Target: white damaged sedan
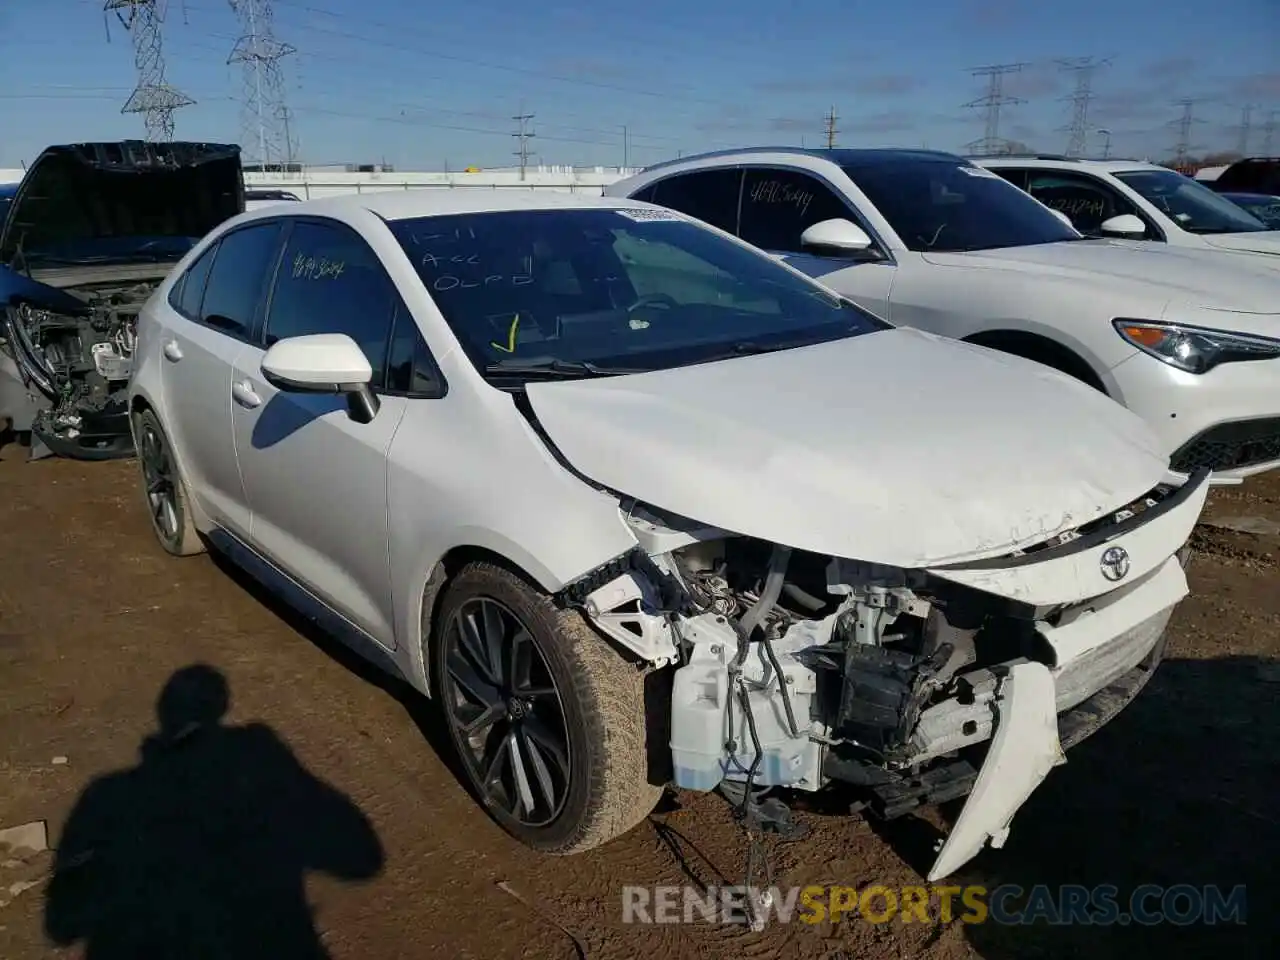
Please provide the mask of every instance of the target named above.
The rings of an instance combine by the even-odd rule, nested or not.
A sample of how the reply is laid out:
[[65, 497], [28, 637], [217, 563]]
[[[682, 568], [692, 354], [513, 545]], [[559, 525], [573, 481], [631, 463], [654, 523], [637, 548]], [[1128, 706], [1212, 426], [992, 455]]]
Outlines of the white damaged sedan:
[[129, 406], [146, 498], [158, 540], [176, 556], [214, 545], [440, 705], [475, 795], [510, 834], [546, 853], [582, 852], [630, 829], [651, 811], [663, 786], [723, 791], [752, 818], [786, 828], [783, 805], [761, 803], [761, 791], [853, 784], [882, 817], [969, 795], [929, 877], [942, 878], [1007, 833], [1014, 813], [1072, 745], [1110, 719], [1138, 693], [1160, 660], [1167, 621], [1186, 592], [1185, 545], [1207, 496], [1205, 472], [1171, 486], [1158, 441], [1140, 419], [1085, 385], [1034, 362], [887, 324], [736, 239], [678, 214], [633, 201], [550, 194], [506, 195], [426, 192], [359, 195], [268, 207], [236, 217], [207, 236], [166, 279], [141, 313]]

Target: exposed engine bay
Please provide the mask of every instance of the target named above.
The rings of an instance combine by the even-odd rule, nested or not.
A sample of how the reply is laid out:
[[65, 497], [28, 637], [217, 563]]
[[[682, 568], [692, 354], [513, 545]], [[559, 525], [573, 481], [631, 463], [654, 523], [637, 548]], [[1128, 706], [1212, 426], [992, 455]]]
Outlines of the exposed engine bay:
[[[132, 449], [128, 431], [126, 387], [132, 370], [138, 312], [160, 280], [99, 281], [60, 289], [57, 310], [29, 298], [5, 306], [2, 348], [14, 359], [29, 391], [44, 398], [32, 422], [32, 430], [54, 453], [69, 453], [86, 459], [128, 455]], [[69, 309], [75, 300], [83, 303], [83, 310], [74, 312]]]
[[1121, 588], [1108, 583], [1068, 602], [1034, 605], [1016, 594], [987, 592], [936, 574], [812, 554], [684, 521], [632, 502], [623, 509], [641, 547], [634, 554], [578, 583], [565, 595], [609, 637], [660, 671], [670, 669], [670, 779], [677, 787], [742, 796], [776, 787], [816, 792], [835, 780], [858, 788], [868, 811], [888, 820], [926, 804], [986, 794], [967, 830], [954, 829], [930, 877], [944, 876], [990, 841], [999, 847], [1014, 812], [1070, 747], [1102, 726], [1140, 692], [1162, 656], [1165, 627], [1187, 589], [1183, 548], [1207, 491], [1206, 474], [1186, 489], [1161, 485], [1140, 500], [1032, 551], [1019, 551], [999, 561], [1031, 569], [1044, 563], [1098, 563], [1096, 551], [1121, 542], [1164, 541]]

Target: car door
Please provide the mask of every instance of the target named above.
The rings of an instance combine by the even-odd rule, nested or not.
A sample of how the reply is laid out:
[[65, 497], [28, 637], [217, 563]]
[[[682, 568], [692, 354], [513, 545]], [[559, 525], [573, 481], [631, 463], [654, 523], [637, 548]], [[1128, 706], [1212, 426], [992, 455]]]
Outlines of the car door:
[[814, 224], [836, 218], [848, 220], [871, 232], [847, 200], [825, 181], [812, 174], [796, 169], [772, 167], [757, 167], [744, 170], [737, 234], [744, 240], [768, 252], [881, 317], [888, 318], [890, 297], [896, 268], [890, 258], [872, 260], [836, 255], [822, 255], [804, 247], [799, 240], [803, 232]]
[[250, 530], [249, 512], [238, 467], [231, 417], [232, 370], [237, 356], [248, 347], [268, 272], [278, 254], [279, 222], [249, 224], [226, 234], [195, 261], [174, 288], [167, 304], [160, 308], [166, 315], [161, 336], [161, 385], [167, 417], [165, 426], [193, 495], [213, 521], [244, 538]]
[[[234, 369], [232, 419], [243, 485], [251, 513], [250, 540], [256, 549], [369, 636], [389, 649], [395, 647], [388, 552], [387, 452], [409, 401], [384, 390], [393, 316], [400, 301], [393, 283], [373, 249], [352, 229], [333, 220], [292, 219], [267, 303], [260, 340], [240, 353]], [[373, 370], [372, 386], [380, 396], [380, 409], [369, 424], [352, 421], [343, 396], [277, 391], [261, 374], [264, 351], [279, 339], [319, 333], [347, 333], [363, 348]]]

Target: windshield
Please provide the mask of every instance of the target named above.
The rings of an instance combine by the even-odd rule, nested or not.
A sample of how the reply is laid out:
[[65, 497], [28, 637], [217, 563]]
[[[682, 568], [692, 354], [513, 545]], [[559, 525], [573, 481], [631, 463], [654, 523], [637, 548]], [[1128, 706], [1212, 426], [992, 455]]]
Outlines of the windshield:
[[1185, 231], [1197, 234], [1213, 234], [1260, 231], [1268, 229], [1262, 222], [1235, 204], [1196, 181], [1172, 170], [1141, 170], [1120, 172], [1112, 175], [1136, 192], [1166, 215]]
[[898, 159], [887, 162], [879, 159], [845, 166], [845, 172], [872, 202], [909, 249], [914, 251], [961, 252], [1042, 244], [1081, 239], [1080, 235], [1037, 201], [992, 172], [958, 159]]
[[513, 382], [539, 376], [588, 376], [662, 368], [843, 338], [887, 328], [887, 324], [759, 253], [674, 213], [653, 209], [558, 209], [441, 216], [393, 222], [389, 225], [472, 362], [493, 381]]
[[1252, 194], [1241, 194], [1227, 193], [1222, 195], [1234, 202], [1260, 221], [1270, 230], [1280, 230], [1280, 196], [1272, 196]]

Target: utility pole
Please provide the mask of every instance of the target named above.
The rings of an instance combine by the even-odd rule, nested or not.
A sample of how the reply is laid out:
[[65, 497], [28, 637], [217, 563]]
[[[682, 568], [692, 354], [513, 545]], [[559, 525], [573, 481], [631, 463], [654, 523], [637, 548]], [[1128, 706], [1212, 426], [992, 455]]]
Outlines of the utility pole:
[[1021, 72], [1028, 64], [1022, 63], [987, 65], [970, 70], [972, 77], [988, 77], [988, 90], [985, 96], [963, 105], [968, 108], [984, 107], [985, 113], [984, 137], [967, 144], [976, 154], [989, 156], [1001, 153], [1007, 144], [998, 136], [1002, 107], [1024, 103], [1023, 99], [1004, 94], [1004, 78], [1009, 74]]
[[134, 50], [137, 85], [121, 109], [122, 113], [142, 114], [147, 141], [171, 141], [174, 137], [174, 111], [197, 102], [166, 82], [162, 43], [162, 28], [167, 9], [167, 0], [104, 0], [104, 17], [112, 12], [130, 35]]
[[1277, 124], [1276, 120], [1277, 116], [1277, 111], [1273, 110], [1268, 113], [1267, 119], [1263, 127], [1264, 136], [1263, 141], [1262, 152], [1263, 156], [1271, 156], [1274, 135]]
[[1237, 152], [1243, 157], [1248, 156], [1251, 130], [1251, 120], [1253, 108], [1251, 104], [1246, 104], [1242, 109], [1242, 115], [1239, 130], [1239, 136], [1237, 148]]
[[244, 90], [241, 106], [242, 143], [248, 147], [249, 159], [259, 164], [264, 171], [273, 166], [283, 170], [294, 158], [293, 144], [290, 139], [289, 116], [285, 100], [285, 87], [281, 66], [282, 59], [296, 52], [296, 48], [275, 38], [272, 25], [273, 15], [270, 0], [229, 0], [230, 6], [241, 22], [241, 35], [237, 40], [226, 63], [242, 65]]
[[833, 105], [825, 119], [825, 124], [824, 129], [827, 149], [833, 149], [835, 146], [837, 130], [837, 114]]
[[1063, 99], [1072, 104], [1072, 118], [1065, 130], [1069, 133], [1066, 153], [1068, 157], [1078, 158], [1087, 152], [1089, 135], [1088, 108], [1094, 96], [1092, 89], [1093, 80], [1099, 69], [1110, 64], [1110, 60], [1097, 61], [1092, 57], [1080, 57], [1057, 61], [1061, 69], [1075, 75], [1075, 87], [1072, 93]]
[[511, 135], [518, 138], [519, 148], [514, 153], [519, 159], [520, 180], [525, 181], [529, 153], [528, 148], [528, 140], [536, 135], [527, 129], [528, 122], [534, 118], [534, 114], [524, 114], [522, 106], [521, 113], [511, 118], [518, 123], [518, 130]]
[[623, 158], [623, 170], [629, 169], [629, 146], [628, 129], [626, 125], [622, 125], [622, 132]]
[[1190, 98], [1185, 98], [1175, 103], [1182, 108], [1182, 116], [1169, 124], [1178, 130], [1175, 148], [1175, 157], [1174, 162], [1180, 167], [1186, 167], [1193, 145], [1191, 139], [1194, 124], [1204, 122], [1194, 117], [1194, 108], [1196, 101]]

